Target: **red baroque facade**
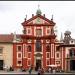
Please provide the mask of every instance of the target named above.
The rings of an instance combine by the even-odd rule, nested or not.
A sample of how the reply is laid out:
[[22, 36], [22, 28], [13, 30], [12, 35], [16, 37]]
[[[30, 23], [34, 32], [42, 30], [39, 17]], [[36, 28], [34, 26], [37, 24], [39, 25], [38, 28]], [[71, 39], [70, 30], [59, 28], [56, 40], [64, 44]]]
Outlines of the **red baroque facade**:
[[[21, 67], [25, 69], [27, 69], [32, 65], [36, 70], [40, 67], [43, 67], [45, 69], [50, 65], [56, 65], [62, 69], [63, 70], [67, 70], [67, 66], [65, 66], [71, 62], [68, 62], [67, 64], [66, 53], [66, 49], [69, 47], [75, 47], [74, 45], [64, 45], [63, 42], [58, 42], [58, 40], [56, 40], [56, 35], [54, 31], [54, 28], [56, 24], [53, 20], [53, 18], [50, 20], [45, 17], [45, 13], [44, 15], [41, 15], [41, 11], [37, 10], [37, 12], [35, 16], [32, 13], [32, 18], [28, 19], [28, 21], [25, 17], [25, 21], [22, 24], [24, 31], [23, 29], [23, 34], [19, 35], [15, 35], [14, 37], [13, 46], [13, 67], [16, 68], [21, 68]], [[19, 39], [16, 40], [17, 36]], [[69, 58], [68, 61], [70, 61]]]

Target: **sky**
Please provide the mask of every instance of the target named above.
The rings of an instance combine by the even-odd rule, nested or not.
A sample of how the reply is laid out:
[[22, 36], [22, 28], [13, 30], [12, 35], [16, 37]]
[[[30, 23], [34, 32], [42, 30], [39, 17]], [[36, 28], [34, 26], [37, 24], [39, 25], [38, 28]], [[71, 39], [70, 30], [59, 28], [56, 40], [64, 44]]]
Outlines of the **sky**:
[[64, 37], [64, 32], [67, 30], [71, 31], [71, 35], [73, 39], [74, 38], [75, 40], [75, 1], [0, 1], [0, 34], [10, 34], [16, 32], [16, 34], [22, 34], [23, 27], [22, 27], [21, 23], [25, 21], [24, 20], [27, 14], [27, 19], [31, 18], [33, 13], [35, 16], [36, 14], [36, 12], [38, 8], [38, 3], [40, 6], [39, 8], [41, 9], [42, 15], [45, 14], [46, 18], [51, 19], [51, 18], [53, 14], [53, 19], [56, 24], [57, 36], [58, 39], [60, 39], [61, 33], [61, 31]]

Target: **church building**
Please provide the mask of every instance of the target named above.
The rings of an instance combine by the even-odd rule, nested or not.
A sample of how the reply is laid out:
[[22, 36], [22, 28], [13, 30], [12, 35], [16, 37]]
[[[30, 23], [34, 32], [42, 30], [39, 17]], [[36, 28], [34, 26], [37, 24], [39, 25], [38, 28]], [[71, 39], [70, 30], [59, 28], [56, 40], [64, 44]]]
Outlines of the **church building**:
[[[28, 21], [26, 17], [23, 23], [21, 23], [23, 27], [23, 34], [11, 34], [13, 35], [12, 37], [13, 39], [11, 44], [12, 44], [11, 54], [12, 56], [12, 62], [11, 64], [14, 69], [22, 68], [27, 69], [29, 69], [29, 67], [34, 66], [32, 67], [36, 69], [34, 70], [38, 70], [39, 66], [41, 68], [47, 69], [49, 66], [54, 65], [61, 69], [61, 70], [66, 71], [75, 71], [75, 65], [74, 67], [75, 59], [75, 39], [72, 39], [70, 35], [71, 35], [71, 32], [69, 31], [65, 31], [64, 35], [64, 39], [62, 35], [61, 34], [61, 39], [59, 40], [56, 39], [57, 35], [56, 36], [55, 28], [56, 24], [53, 19], [53, 14], [51, 19], [46, 18], [45, 14], [42, 15], [42, 13], [40, 9], [38, 8], [36, 12], [36, 15], [32, 14], [32, 16]], [[0, 37], [2, 36], [1, 34]]]

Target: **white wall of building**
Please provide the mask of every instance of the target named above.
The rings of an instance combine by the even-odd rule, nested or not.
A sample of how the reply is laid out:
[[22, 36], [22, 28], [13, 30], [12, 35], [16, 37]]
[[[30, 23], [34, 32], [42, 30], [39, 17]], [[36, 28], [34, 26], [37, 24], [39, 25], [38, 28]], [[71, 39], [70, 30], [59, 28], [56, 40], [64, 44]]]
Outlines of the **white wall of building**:
[[13, 44], [10, 44], [6, 43], [4, 44], [0, 44], [0, 47], [3, 47], [3, 52], [0, 56], [0, 60], [4, 60], [4, 65], [8, 66], [8, 67], [12, 66], [13, 62]]

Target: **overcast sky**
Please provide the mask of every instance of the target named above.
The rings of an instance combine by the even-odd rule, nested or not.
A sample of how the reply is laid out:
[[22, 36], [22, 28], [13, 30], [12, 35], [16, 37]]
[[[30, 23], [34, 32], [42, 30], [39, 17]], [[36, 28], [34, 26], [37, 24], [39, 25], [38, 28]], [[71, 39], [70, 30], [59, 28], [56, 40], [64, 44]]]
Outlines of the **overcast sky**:
[[58, 34], [57, 32], [58, 36], [59, 39], [62, 31], [63, 35], [66, 30], [70, 30], [71, 31], [71, 35], [74, 39], [75, 37], [75, 1], [0, 1], [0, 34], [8, 34], [16, 32], [17, 34], [21, 34], [23, 29], [22, 25], [21, 24], [24, 20], [26, 16], [25, 16], [27, 13], [27, 19], [31, 18], [33, 13], [35, 16], [36, 14], [36, 12], [38, 8], [38, 3], [40, 6], [40, 8], [42, 12], [42, 14], [45, 14], [46, 16], [46, 18], [51, 19], [51, 16], [53, 13], [54, 17], [54, 22], [56, 23]]

